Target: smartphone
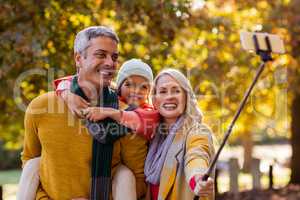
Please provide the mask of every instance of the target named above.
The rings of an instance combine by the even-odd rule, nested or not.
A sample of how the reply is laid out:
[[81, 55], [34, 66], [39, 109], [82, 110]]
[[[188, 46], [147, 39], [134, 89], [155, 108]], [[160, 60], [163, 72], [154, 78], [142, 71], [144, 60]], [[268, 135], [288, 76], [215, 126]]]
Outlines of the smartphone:
[[266, 42], [265, 37], [268, 37], [270, 42], [271, 50], [272, 53], [277, 53], [281, 54], [285, 53], [284, 45], [283, 41], [278, 35], [265, 33], [255, 32], [250, 32], [242, 31], [241, 30], [240, 35], [241, 42], [243, 49], [255, 51], [255, 45], [254, 41], [253, 36], [256, 35], [258, 41], [259, 49], [262, 50], [268, 50]]

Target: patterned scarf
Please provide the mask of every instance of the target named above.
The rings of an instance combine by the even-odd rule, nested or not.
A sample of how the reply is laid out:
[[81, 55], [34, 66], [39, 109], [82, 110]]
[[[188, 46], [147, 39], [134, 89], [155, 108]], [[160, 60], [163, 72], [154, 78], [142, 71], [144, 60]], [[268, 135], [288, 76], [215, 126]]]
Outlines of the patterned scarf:
[[[92, 160], [91, 173], [92, 179], [90, 199], [93, 200], [109, 200], [109, 197], [111, 189], [111, 166], [113, 150], [113, 143], [118, 139], [123, 136], [131, 130], [125, 127], [120, 125], [116, 122], [111, 119], [107, 119], [94, 123], [87, 120], [86, 125], [90, 133], [93, 137], [92, 154]], [[110, 107], [118, 109], [118, 98], [115, 92], [106, 86], [101, 93], [101, 100], [99, 96], [99, 98], [97, 106], [106, 107]], [[78, 78], [79, 77], [75, 76], [72, 81], [71, 90], [75, 94], [80, 96], [86, 100], [89, 101], [82, 90], [78, 84]]]

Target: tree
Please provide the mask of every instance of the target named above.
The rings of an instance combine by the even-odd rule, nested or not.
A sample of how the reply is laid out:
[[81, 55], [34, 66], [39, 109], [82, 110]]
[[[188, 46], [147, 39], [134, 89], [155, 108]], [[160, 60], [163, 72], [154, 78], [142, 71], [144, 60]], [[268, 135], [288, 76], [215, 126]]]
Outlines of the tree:
[[300, 17], [300, 0], [293, 0], [288, 7], [289, 13], [287, 17], [288, 21], [288, 28], [291, 34], [292, 55], [295, 60], [294, 64], [291, 68], [290, 72], [290, 89], [293, 93], [291, 108], [291, 130], [292, 134], [291, 138], [292, 152], [293, 152], [291, 162], [291, 178], [290, 182], [293, 183], [300, 184], [300, 162], [298, 158], [300, 154], [300, 72], [299, 68], [300, 42], [299, 33], [300, 35], [300, 25], [299, 21]]

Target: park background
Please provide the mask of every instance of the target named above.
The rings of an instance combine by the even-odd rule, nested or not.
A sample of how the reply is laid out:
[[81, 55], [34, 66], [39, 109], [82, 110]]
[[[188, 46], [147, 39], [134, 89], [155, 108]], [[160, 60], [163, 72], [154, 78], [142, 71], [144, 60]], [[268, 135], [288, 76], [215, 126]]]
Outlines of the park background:
[[221, 141], [223, 135], [256, 71], [261, 59], [254, 54], [242, 50], [239, 36], [240, 30], [267, 32], [277, 34], [284, 40], [286, 51], [285, 55], [274, 55], [274, 62], [268, 64], [235, 127], [229, 142], [221, 156], [219, 183], [218, 190], [222, 193], [229, 190], [228, 161], [233, 158], [238, 159], [240, 169], [239, 184], [239, 191], [251, 190], [252, 186], [250, 174], [254, 157], [260, 160], [259, 168], [262, 173], [262, 188], [267, 194], [269, 165], [273, 166], [274, 181], [273, 190], [266, 199], [280, 197], [292, 199], [300, 198], [297, 186], [287, 184], [300, 184], [300, 178], [300, 145], [300, 72], [299, 68], [300, 56], [300, 0], [187, 0], [118, 0], [114, 1], [102, 0], [50, 0], [46, 1], [30, 0], [0, 0], [0, 153], [0, 185], [2, 185], [4, 199], [14, 199], [20, 172], [20, 156], [24, 132], [23, 119], [26, 106], [35, 97], [53, 89], [52, 82], [55, 78], [75, 73], [73, 57], [73, 43], [76, 33], [83, 28], [93, 25], [104, 25], [113, 27], [120, 38], [120, 64], [131, 58], [140, 58], [151, 66], [156, 74], [162, 69], [170, 67], [181, 70], [190, 80], [197, 96], [199, 105], [204, 114], [206, 123], [213, 129], [217, 141]]

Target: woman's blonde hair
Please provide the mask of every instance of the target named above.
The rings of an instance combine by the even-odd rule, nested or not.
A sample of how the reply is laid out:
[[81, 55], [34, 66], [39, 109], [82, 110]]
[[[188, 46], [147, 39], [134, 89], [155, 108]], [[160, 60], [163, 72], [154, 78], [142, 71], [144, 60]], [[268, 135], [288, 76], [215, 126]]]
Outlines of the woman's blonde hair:
[[188, 121], [192, 120], [192, 122], [201, 122], [203, 117], [202, 113], [197, 104], [197, 100], [192, 88], [190, 82], [183, 73], [175, 69], [165, 69], [158, 74], [154, 80], [151, 95], [152, 93], [152, 97], [154, 97], [156, 93], [156, 88], [158, 79], [163, 76], [167, 75], [171, 76], [174, 80], [178, 82], [181, 87], [182, 87], [186, 94], [186, 104], [185, 113], [184, 113], [189, 119]]

